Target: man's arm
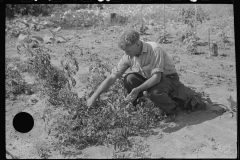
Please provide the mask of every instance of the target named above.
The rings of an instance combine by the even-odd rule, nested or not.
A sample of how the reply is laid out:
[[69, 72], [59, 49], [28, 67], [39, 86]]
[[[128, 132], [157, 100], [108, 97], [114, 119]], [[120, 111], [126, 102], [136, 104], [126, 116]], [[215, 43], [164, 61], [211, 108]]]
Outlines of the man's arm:
[[90, 106], [92, 106], [96, 100], [102, 93], [107, 91], [110, 87], [113, 83], [114, 84], [118, 77], [121, 77], [124, 72], [128, 69], [130, 65], [129, 64], [129, 56], [125, 55], [124, 55], [119, 62], [113, 69], [111, 75], [108, 76], [101, 84], [94, 93], [87, 101], [87, 105]]
[[104, 92], [108, 90], [112, 84], [114, 84], [118, 77], [113, 74], [112, 74], [108, 76], [101, 84], [94, 93], [91, 97], [93, 100], [94, 98], [94, 101]]
[[160, 82], [161, 78], [161, 76], [162, 72], [158, 72], [154, 74], [153, 73], [152, 77], [147, 80], [141, 85], [135, 88], [139, 91], [137, 92], [140, 92], [146, 90]]

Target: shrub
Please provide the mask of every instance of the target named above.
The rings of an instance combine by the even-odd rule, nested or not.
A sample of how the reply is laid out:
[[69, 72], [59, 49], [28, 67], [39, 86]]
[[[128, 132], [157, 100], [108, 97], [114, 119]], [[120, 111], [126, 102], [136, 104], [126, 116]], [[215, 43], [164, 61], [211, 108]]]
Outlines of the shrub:
[[33, 93], [31, 86], [32, 85], [27, 84], [23, 78], [20, 73], [20, 71], [17, 66], [19, 65], [10, 63], [10, 61], [7, 61], [5, 67], [5, 85], [6, 89], [5, 96], [7, 98], [11, 98], [9, 99], [13, 100], [15, 99], [17, 95], [23, 94], [27, 94], [28, 95]]
[[88, 88], [89, 92], [87, 93], [81, 98], [69, 88], [62, 88], [59, 92], [59, 96], [64, 104], [64, 113], [58, 116], [57, 120], [49, 127], [52, 133], [59, 141], [57, 145], [67, 147], [73, 147], [78, 149], [82, 149], [90, 145], [97, 144], [111, 144], [115, 146], [115, 149], [125, 150], [131, 147], [131, 143], [128, 138], [128, 136], [141, 134], [143, 129], [149, 129], [151, 124], [154, 124], [161, 114], [160, 110], [153, 105], [150, 100], [145, 99], [145, 101], [141, 100], [141, 103], [134, 110], [132, 105], [124, 102], [124, 94], [123, 81], [120, 79], [105, 93], [97, 100], [95, 106], [88, 108], [86, 104], [86, 100], [106, 77], [106, 73], [109, 73], [110, 68], [107, 64], [100, 60], [97, 60], [90, 68], [90, 72]]
[[[181, 20], [183, 23], [188, 25], [192, 28], [194, 28], [195, 18], [195, 8], [191, 8], [185, 9], [184, 8], [180, 11], [179, 15], [181, 16]], [[209, 18], [207, 17], [209, 17], [206, 12], [204, 12], [200, 6], [198, 6], [197, 13], [197, 22], [203, 23], [202, 22], [205, 20], [209, 20]]]
[[53, 4], [6, 4], [6, 17], [10, 18], [16, 15], [16, 14], [27, 15], [37, 16], [41, 14], [44, 16], [49, 15], [51, 13], [52, 9], [55, 5]]

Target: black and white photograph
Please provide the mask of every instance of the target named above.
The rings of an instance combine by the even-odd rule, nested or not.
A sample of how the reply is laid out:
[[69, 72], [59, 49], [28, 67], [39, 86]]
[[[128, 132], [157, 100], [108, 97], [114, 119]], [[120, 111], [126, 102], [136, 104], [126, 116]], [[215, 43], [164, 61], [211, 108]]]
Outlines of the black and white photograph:
[[6, 4], [5, 9], [5, 141], [7, 159], [89, 159], [172, 158], [180, 159], [191, 158], [195, 159], [220, 158], [238, 158], [237, 129], [237, 99], [234, 12], [234, 4], [187, 3], [171, 4], [116, 4], [100, 3], [98, 4]]

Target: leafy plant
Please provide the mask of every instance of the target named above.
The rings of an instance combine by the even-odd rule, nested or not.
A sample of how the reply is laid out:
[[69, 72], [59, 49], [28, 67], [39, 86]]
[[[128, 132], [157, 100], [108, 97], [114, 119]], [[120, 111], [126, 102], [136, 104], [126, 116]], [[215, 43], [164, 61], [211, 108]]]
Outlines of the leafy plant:
[[78, 63], [76, 58], [74, 56], [74, 51], [71, 50], [71, 51], [65, 53], [64, 58], [65, 59], [61, 60], [61, 65], [66, 76], [69, 80], [71, 80], [73, 88], [76, 84], [76, 82], [74, 78], [73, 79], [73, 75], [76, 75], [76, 73], [79, 69]]
[[36, 48], [40, 46], [40, 42], [44, 41], [43, 40], [41, 37], [35, 36], [31, 36], [31, 30], [29, 27], [26, 31], [26, 34], [20, 34], [18, 38], [18, 42], [16, 46], [17, 50], [17, 53], [20, 54], [25, 53], [30, 54], [32, 53], [31, 49]]
[[50, 31], [52, 35], [52, 39], [53, 43], [54, 44], [57, 37], [60, 31], [61, 27], [60, 27], [53, 29], [49, 29], [49, 31]]
[[161, 31], [161, 33], [158, 38], [158, 40], [157, 38], [158, 43], [164, 43], [165, 44], [170, 43], [172, 42], [167, 39], [171, 36], [170, 35], [169, 33], [162, 33]]
[[45, 16], [50, 14], [54, 6], [56, 5], [52, 4], [7, 4], [6, 7], [6, 16], [10, 18], [14, 17], [16, 14], [27, 15], [37, 16], [41, 14]]
[[227, 110], [228, 110], [228, 112], [232, 114], [232, 118], [234, 116], [234, 112], [236, 112], [237, 108], [237, 102], [234, 101], [231, 95], [230, 96], [227, 100], [229, 102], [230, 106]]
[[26, 82], [25, 82], [17, 68], [13, 66], [11, 66], [7, 63], [5, 67], [5, 82], [6, 90], [5, 97], [10, 98], [12, 100], [14, 100], [18, 94], [24, 94], [27, 86]]
[[[195, 10], [194, 8], [190, 8], [186, 9], [183, 8], [179, 13], [180, 18], [181, 16], [181, 21], [185, 24], [186, 24], [192, 28], [194, 28], [195, 18]], [[209, 18], [208, 17], [207, 13], [204, 12], [200, 6], [199, 5], [197, 11], [197, 15], [196, 19], [198, 23], [199, 22], [202, 23], [204, 19], [205, 20]]]
[[65, 75], [64, 71], [61, 70], [51, 65], [51, 57], [43, 47], [33, 50], [31, 57], [29, 57], [26, 63], [28, 64], [28, 71], [32, 74], [36, 76], [36, 80], [42, 85], [42, 92], [44, 92], [49, 98], [49, 102], [54, 105], [59, 104], [60, 104], [59, 98], [58, 97], [59, 91], [67, 85], [69, 87], [70, 85], [68, 79]]
[[79, 98], [76, 93], [71, 90], [71, 88], [64, 87], [59, 91], [59, 95], [65, 110], [49, 128], [50, 128], [52, 135], [59, 139], [58, 146], [73, 147], [79, 149], [83, 149], [89, 145], [98, 144], [110, 144], [115, 146], [115, 149], [125, 150], [131, 148], [131, 143], [128, 138], [129, 136], [134, 135], [141, 134], [142, 129], [149, 129], [149, 125], [154, 124], [161, 115], [160, 110], [154, 106], [150, 100], [141, 100], [135, 111], [131, 104], [127, 104], [124, 100], [125, 95], [124, 92], [123, 81], [120, 79], [105, 93], [96, 101], [96, 105], [94, 107], [88, 108], [86, 104], [87, 99], [101, 82], [106, 78], [106, 74], [110, 72], [110, 67], [99, 59], [91, 65], [88, 88], [89, 92], [85, 94], [82, 98]]
[[31, 17], [33, 16], [26, 17], [22, 17], [18, 16], [13, 20], [6, 20], [5, 33], [8, 37], [17, 37], [21, 34], [23, 34], [27, 35], [29, 31], [38, 31], [45, 28], [44, 24], [45, 22], [42, 17], [42, 15], [37, 16], [39, 17]]
[[197, 38], [195, 36], [191, 36], [190, 38], [189, 36], [189, 40], [187, 49], [188, 53], [193, 54], [197, 54]]

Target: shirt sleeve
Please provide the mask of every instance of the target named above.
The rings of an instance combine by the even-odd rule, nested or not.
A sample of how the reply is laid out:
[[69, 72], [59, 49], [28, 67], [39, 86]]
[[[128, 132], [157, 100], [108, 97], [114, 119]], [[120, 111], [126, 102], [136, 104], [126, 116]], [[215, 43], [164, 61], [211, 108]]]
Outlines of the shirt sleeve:
[[159, 47], [157, 47], [152, 53], [151, 58], [152, 56], [151, 65], [151, 76], [156, 73], [158, 72], [162, 72], [164, 71], [163, 67], [164, 69], [164, 51]]
[[129, 56], [128, 56], [125, 54], [120, 60], [116, 66], [112, 69], [112, 74], [116, 75], [119, 79], [123, 74], [130, 66]]

